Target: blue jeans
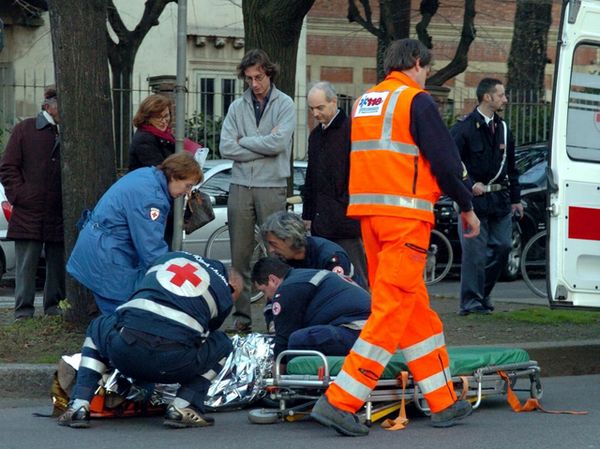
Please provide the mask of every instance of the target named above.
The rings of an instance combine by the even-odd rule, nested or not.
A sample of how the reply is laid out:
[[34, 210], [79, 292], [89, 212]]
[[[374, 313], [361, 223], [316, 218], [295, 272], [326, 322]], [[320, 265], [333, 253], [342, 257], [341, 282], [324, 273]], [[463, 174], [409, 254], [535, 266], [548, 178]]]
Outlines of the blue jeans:
[[292, 333], [288, 340], [288, 349], [314, 350], [319, 351], [328, 356], [346, 356], [354, 344], [361, 331], [351, 329], [343, 326], [325, 325], [316, 325], [310, 327], [298, 330]]
[[459, 234], [462, 247], [460, 306], [460, 311], [467, 312], [487, 309], [491, 305], [489, 296], [507, 262], [507, 258], [512, 246], [512, 213], [499, 217], [480, 217], [480, 234], [473, 238], [464, 238], [461, 222], [459, 220]]

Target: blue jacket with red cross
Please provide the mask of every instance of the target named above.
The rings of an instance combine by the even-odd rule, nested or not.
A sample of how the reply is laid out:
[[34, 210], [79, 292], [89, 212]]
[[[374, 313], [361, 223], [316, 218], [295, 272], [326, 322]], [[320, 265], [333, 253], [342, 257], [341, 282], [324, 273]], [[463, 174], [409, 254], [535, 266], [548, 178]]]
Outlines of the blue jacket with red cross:
[[218, 329], [230, 313], [233, 305], [231, 290], [229, 286], [225, 267], [221, 262], [203, 258], [184, 252], [172, 252], [159, 257], [147, 271], [137, 290], [129, 301], [117, 308], [118, 324], [129, 328], [138, 330], [172, 340], [191, 343], [201, 343], [208, 337], [209, 333]]

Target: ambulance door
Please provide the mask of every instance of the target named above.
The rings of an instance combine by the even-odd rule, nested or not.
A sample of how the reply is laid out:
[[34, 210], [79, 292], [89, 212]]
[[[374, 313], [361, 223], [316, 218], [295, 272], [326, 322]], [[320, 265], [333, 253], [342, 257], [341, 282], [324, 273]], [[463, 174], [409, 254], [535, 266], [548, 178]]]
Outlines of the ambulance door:
[[547, 254], [548, 294], [551, 307], [600, 307], [600, 0], [570, 0], [564, 2], [563, 11], [557, 46], [557, 56], [554, 83], [553, 114], [549, 179], [548, 207], [549, 213]]

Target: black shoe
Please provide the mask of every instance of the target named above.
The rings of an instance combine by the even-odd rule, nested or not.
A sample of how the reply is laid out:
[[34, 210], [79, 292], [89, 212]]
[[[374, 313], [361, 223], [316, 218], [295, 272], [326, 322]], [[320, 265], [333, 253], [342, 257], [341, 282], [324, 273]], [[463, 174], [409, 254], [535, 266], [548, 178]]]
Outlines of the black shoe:
[[321, 424], [334, 429], [339, 433], [346, 436], [366, 436], [369, 432], [369, 428], [365, 425], [361, 423], [356, 415], [339, 409], [330, 404], [326, 396], [322, 395], [313, 408], [310, 416]]
[[165, 426], [173, 428], [200, 427], [214, 426], [214, 418], [202, 414], [190, 405], [184, 408], [178, 408], [172, 405], [169, 405], [166, 412], [165, 419], [163, 423]]
[[483, 307], [491, 312], [495, 310], [495, 308], [491, 299], [489, 298], [491, 297], [485, 297], [481, 302]]
[[71, 427], [72, 428], [89, 428], [90, 426], [89, 419], [90, 421], [90, 412], [86, 407], [82, 406], [77, 409], [75, 409], [70, 406], [63, 414], [59, 416], [57, 421], [58, 425]]
[[471, 404], [465, 400], [457, 400], [454, 404], [440, 412], [431, 414], [431, 423], [433, 427], [443, 428], [455, 425], [457, 421], [469, 416], [473, 411]]
[[482, 306], [477, 306], [470, 309], [463, 309], [459, 310], [458, 314], [461, 316], [466, 316], [470, 314], [488, 315], [492, 311]]

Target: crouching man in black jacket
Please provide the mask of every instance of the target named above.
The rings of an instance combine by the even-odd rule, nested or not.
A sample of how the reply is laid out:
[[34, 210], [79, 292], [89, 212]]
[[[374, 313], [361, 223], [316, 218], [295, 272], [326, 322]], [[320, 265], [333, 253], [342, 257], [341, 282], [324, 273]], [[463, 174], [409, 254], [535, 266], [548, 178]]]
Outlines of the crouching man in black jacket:
[[232, 273], [229, 281], [224, 265], [218, 261], [205, 259], [183, 252], [172, 252], [158, 258], [148, 271], [130, 300], [117, 308], [115, 313], [99, 317], [90, 323], [82, 350], [82, 357], [69, 408], [58, 419], [58, 424], [75, 428], [89, 427], [89, 404], [98, 386], [98, 381], [111, 366], [127, 376], [142, 382], [180, 384], [176, 397], [167, 409], [164, 425], [177, 428], [210, 426], [214, 424], [214, 419], [205, 415], [203, 406], [211, 381], [221, 369], [233, 346], [226, 334], [218, 330], [230, 312], [243, 284], [239, 274]]

